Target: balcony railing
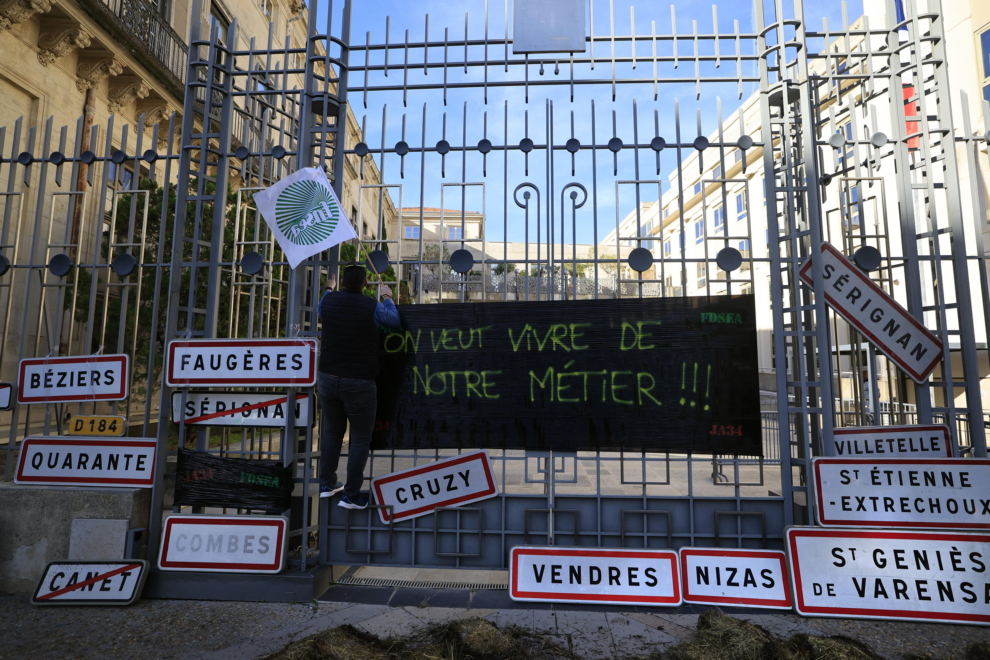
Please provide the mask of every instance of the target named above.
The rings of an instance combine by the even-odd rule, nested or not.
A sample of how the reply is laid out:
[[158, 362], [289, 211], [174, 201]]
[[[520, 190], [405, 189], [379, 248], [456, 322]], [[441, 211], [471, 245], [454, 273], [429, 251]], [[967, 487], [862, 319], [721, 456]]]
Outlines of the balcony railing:
[[157, 11], [154, 5], [146, 0], [96, 0], [95, 4], [101, 7], [136, 43], [145, 52], [163, 66], [175, 83], [184, 84], [187, 58], [187, 45], [183, 40]]

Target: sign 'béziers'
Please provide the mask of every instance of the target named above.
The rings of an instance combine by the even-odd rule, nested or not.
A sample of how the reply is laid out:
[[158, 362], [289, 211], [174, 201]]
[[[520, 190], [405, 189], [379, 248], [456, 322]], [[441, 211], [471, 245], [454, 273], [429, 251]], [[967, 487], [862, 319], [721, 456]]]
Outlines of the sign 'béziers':
[[[823, 242], [820, 256], [825, 298], [829, 305], [896, 363], [915, 381], [923, 383], [942, 357], [943, 346], [940, 340], [832, 246]], [[809, 258], [800, 271], [800, 278], [809, 286], [813, 286], [812, 269], [813, 258]]]
[[317, 347], [315, 339], [295, 338], [287, 339], [214, 340], [177, 340], [169, 343], [166, 383], [169, 387], [212, 386], [251, 386], [306, 387], [316, 385]]
[[84, 356], [49, 358], [29, 358], [20, 361], [18, 384], [18, 404], [96, 401], [112, 401], [126, 399], [128, 392], [128, 355], [114, 355]]

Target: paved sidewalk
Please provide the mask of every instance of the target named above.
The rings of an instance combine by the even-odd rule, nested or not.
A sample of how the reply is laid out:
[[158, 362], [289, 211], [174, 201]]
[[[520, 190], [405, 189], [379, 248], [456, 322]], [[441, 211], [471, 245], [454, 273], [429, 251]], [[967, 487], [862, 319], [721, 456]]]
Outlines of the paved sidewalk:
[[[5, 623], [4, 635], [0, 635], [0, 660], [23, 658], [76, 658], [231, 660], [258, 660], [285, 647], [288, 643], [345, 623], [382, 637], [406, 635], [430, 624], [479, 617], [501, 626], [514, 625], [540, 635], [585, 659], [642, 657], [691, 639], [703, 607], [689, 606], [674, 609], [626, 608], [604, 611], [597, 607], [510, 602], [505, 591], [475, 591], [365, 587], [334, 587], [318, 602], [303, 604], [144, 600], [128, 608], [32, 607], [25, 596], [0, 598], [0, 615]], [[822, 635], [842, 634], [870, 644], [883, 657], [900, 658], [909, 655], [939, 659], [962, 658], [966, 646], [975, 641], [990, 642], [990, 627], [870, 621], [807, 619], [789, 613], [725, 608], [726, 613], [751, 622], [782, 638], [801, 632]]]

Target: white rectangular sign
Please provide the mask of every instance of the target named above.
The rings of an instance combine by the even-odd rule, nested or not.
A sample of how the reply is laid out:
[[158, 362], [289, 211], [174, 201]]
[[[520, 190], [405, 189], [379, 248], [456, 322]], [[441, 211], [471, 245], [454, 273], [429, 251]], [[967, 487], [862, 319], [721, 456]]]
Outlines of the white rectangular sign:
[[197, 386], [242, 386], [307, 387], [315, 385], [317, 370], [317, 345], [315, 339], [307, 338], [282, 339], [216, 340], [210, 339], [173, 341], [169, 343], [166, 384], [172, 388]]
[[[231, 392], [203, 392], [191, 391], [185, 393], [184, 424], [195, 425], [248, 427], [285, 427], [287, 410], [287, 394]], [[296, 404], [292, 409], [295, 427], [303, 428], [311, 424], [312, 396], [307, 393], [296, 393]], [[175, 390], [172, 395], [172, 420], [176, 423], [180, 422], [183, 392]]]
[[782, 551], [709, 548], [679, 548], [684, 603], [724, 605], [791, 610], [792, 606], [785, 555]]
[[282, 517], [239, 516], [172, 515], [166, 519], [159, 560], [160, 570], [212, 572], [255, 573], [277, 573], [282, 570], [285, 559], [286, 531], [287, 521]]
[[14, 398], [13, 394], [14, 392], [14, 385], [11, 383], [0, 383], [0, 410], [6, 410], [11, 409]]
[[814, 458], [813, 462], [818, 504], [816, 515], [820, 524], [827, 526], [869, 526], [990, 530], [990, 459], [876, 459]]
[[[942, 357], [943, 346], [940, 340], [829, 243], [823, 243], [821, 255], [824, 290], [823, 294], [828, 304], [886, 354], [917, 382], [924, 382]], [[813, 258], [809, 258], [800, 271], [800, 277], [809, 286], [813, 286], [812, 267]]]
[[429, 514], [439, 507], [462, 505], [490, 498], [499, 494], [488, 454], [484, 451], [478, 451], [385, 475], [372, 480], [371, 487], [378, 505], [392, 505], [392, 514], [385, 509], [378, 509], [382, 522], [388, 524]]
[[990, 562], [990, 535], [941, 532], [831, 529], [790, 527], [785, 531], [796, 609], [799, 614], [810, 616], [892, 619], [980, 624], [990, 624], [990, 582], [987, 578], [987, 567]]
[[135, 559], [115, 561], [52, 561], [46, 566], [38, 586], [30, 601], [36, 605], [111, 605], [116, 606], [129, 605], [139, 598], [148, 573], [148, 561]]
[[28, 437], [23, 441], [14, 482], [20, 484], [69, 485], [125, 487], [138, 487], [149, 488], [153, 486], [157, 440], [152, 438], [130, 438], [120, 439], [48, 436], [44, 437]]
[[901, 425], [903, 426], [847, 427], [834, 429], [833, 436], [837, 456], [844, 457], [873, 456], [883, 456], [929, 458], [952, 457], [951, 440], [948, 427], [944, 425]]
[[18, 394], [17, 401], [21, 404], [122, 400], [128, 397], [128, 355], [108, 355], [48, 358], [31, 358], [21, 360], [19, 365]]
[[611, 549], [518, 546], [511, 549], [510, 556], [510, 596], [513, 600], [524, 601], [600, 604], [604, 603], [676, 606], [682, 603], [677, 550]]

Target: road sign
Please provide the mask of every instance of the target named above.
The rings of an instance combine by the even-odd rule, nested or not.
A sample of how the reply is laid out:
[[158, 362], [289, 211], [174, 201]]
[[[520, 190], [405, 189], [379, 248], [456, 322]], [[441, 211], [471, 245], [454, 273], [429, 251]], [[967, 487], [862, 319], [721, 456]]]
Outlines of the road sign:
[[7, 410], [11, 408], [14, 400], [14, 385], [11, 383], [0, 383], [0, 410]]
[[124, 354], [49, 358], [32, 358], [20, 360], [17, 403], [23, 404], [95, 401], [112, 401], [125, 399], [128, 395], [128, 356]]
[[211, 386], [244, 386], [307, 387], [315, 385], [317, 369], [317, 346], [315, 338], [216, 340], [210, 339], [173, 341], [169, 343], [166, 383], [169, 387]]
[[[230, 392], [207, 392], [191, 391], [185, 392], [184, 423], [191, 425], [246, 427], [274, 427], [285, 428], [287, 394]], [[296, 428], [303, 428], [311, 424], [312, 396], [307, 393], [297, 393], [294, 411]], [[172, 421], [179, 424], [183, 393], [175, 390], [172, 395]]]
[[45, 437], [28, 437], [23, 441], [14, 482], [20, 484], [132, 487], [152, 487], [154, 483], [154, 474], [157, 440], [152, 438], [100, 439], [49, 436]]
[[816, 515], [820, 524], [827, 526], [869, 526], [990, 530], [990, 459], [870, 459], [814, 458], [813, 462], [818, 504]]
[[791, 610], [792, 604], [785, 555], [783, 551], [709, 548], [682, 548], [679, 550], [684, 602], [690, 603], [722, 605]]
[[790, 527], [785, 531], [796, 609], [799, 614], [810, 616], [889, 619], [988, 624], [990, 620], [990, 601], [986, 576], [990, 535], [943, 532], [830, 529]]
[[[823, 293], [828, 304], [896, 363], [917, 382], [924, 382], [942, 357], [942, 342], [830, 244], [823, 242], [821, 255], [824, 289]], [[809, 286], [813, 286], [811, 267], [813, 259], [809, 258], [799, 272], [801, 279]]]
[[378, 504], [393, 506], [391, 514], [384, 508], [378, 510], [383, 523], [397, 522], [429, 514], [437, 508], [467, 504], [497, 496], [498, 490], [488, 454], [484, 451], [478, 451], [404, 470], [373, 479], [371, 486]]
[[159, 558], [160, 570], [210, 572], [256, 573], [277, 573], [282, 570], [285, 557], [286, 531], [286, 519], [282, 517], [174, 515], [167, 518]]
[[677, 550], [607, 549], [520, 546], [512, 548], [510, 555], [510, 598], [522, 601], [600, 604], [605, 603], [674, 606], [682, 603]]
[[123, 436], [127, 430], [126, 419], [122, 416], [90, 416], [80, 415], [71, 418], [67, 424], [67, 431], [68, 435], [105, 436]]
[[54, 561], [47, 565], [31, 601], [34, 605], [110, 605], [117, 606], [130, 605], [139, 598], [148, 574], [148, 564], [146, 560], [135, 559], [112, 561]]
[[876, 456], [916, 457], [921, 458], [952, 457], [952, 445], [949, 430], [946, 425], [904, 425], [902, 426], [850, 427], [833, 429], [833, 437], [837, 455], [841, 457]]

